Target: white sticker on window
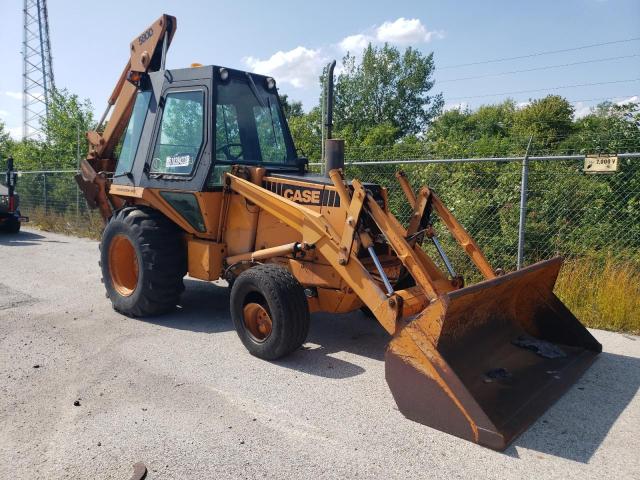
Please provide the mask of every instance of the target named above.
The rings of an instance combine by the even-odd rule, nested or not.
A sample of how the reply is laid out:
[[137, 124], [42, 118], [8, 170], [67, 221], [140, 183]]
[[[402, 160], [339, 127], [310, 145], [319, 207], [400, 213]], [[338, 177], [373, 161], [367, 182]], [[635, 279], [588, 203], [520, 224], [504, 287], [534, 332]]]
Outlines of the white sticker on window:
[[191, 155], [175, 155], [173, 156], [167, 156], [165, 165], [167, 169], [168, 168], [183, 167], [191, 165]]

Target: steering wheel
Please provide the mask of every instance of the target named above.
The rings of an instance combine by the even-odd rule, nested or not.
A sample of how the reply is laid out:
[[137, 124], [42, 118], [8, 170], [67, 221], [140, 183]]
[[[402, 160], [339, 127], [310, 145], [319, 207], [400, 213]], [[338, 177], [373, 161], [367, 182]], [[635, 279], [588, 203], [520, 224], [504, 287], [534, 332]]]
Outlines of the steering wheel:
[[[242, 147], [242, 143], [227, 143], [216, 148], [216, 153], [223, 151], [222, 152], [226, 155], [227, 159], [234, 160], [238, 160], [243, 154]], [[233, 147], [240, 147], [240, 152], [236, 155], [231, 154], [230, 149]]]

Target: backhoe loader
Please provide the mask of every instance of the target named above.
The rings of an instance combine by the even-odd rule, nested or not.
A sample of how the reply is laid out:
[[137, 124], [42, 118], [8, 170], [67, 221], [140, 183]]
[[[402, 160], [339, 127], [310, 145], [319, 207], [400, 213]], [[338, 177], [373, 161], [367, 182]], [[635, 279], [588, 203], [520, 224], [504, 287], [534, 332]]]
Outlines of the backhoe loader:
[[[130, 43], [130, 57], [118, 81], [97, 129], [87, 134], [91, 148], [76, 179], [90, 206], [99, 209], [106, 223], [101, 240], [101, 270], [107, 294], [116, 310], [131, 317], [162, 314], [178, 305], [185, 275], [208, 281], [226, 279], [231, 286], [230, 311], [238, 336], [251, 354], [265, 360], [275, 360], [301, 347], [307, 336], [311, 312], [342, 313], [367, 308], [391, 337], [385, 355], [386, 379], [400, 411], [410, 419], [496, 450], [504, 449], [574, 383], [601, 352], [601, 346], [552, 292], [563, 260], [557, 257], [505, 274], [492, 268], [476, 243], [433, 191], [425, 186], [414, 192], [402, 171], [395, 176], [413, 212], [405, 226], [390, 212], [386, 187], [343, 178], [344, 142], [332, 139], [326, 142], [327, 175], [308, 173], [308, 162], [297, 155], [273, 78], [224, 67], [195, 64], [185, 69], [165, 69], [165, 57], [177, 28], [176, 18], [165, 14]], [[455, 274], [432, 226], [435, 218], [445, 226], [485, 279], [477, 284], [465, 286], [464, 279]], [[433, 242], [447, 268], [442, 271], [422, 246]]]

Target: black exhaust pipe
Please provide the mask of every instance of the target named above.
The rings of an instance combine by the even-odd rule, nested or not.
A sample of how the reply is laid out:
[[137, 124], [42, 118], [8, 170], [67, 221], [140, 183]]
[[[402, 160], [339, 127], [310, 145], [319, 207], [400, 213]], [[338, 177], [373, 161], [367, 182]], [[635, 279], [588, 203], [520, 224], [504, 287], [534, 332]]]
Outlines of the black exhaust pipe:
[[325, 125], [327, 133], [326, 139], [332, 139], [333, 117], [334, 95], [334, 76], [333, 74], [336, 63], [334, 59], [332, 62], [327, 65], [326, 88], [325, 103], [326, 105], [325, 110], [326, 114]]
[[326, 115], [325, 119], [326, 137], [324, 148], [325, 176], [329, 177], [329, 171], [333, 169], [344, 169], [344, 140], [332, 139], [333, 119], [334, 95], [334, 70], [336, 63], [335, 59], [327, 65], [327, 71], [325, 89], [325, 109]]

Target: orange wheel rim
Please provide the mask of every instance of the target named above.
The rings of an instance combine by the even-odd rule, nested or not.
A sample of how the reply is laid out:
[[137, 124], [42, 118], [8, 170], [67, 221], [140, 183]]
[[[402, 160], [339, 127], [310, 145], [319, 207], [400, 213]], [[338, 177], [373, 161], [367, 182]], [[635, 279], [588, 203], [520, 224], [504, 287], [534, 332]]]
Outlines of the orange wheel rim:
[[131, 296], [137, 287], [139, 269], [138, 262], [134, 246], [126, 236], [120, 234], [115, 236], [111, 242], [109, 248], [109, 268], [112, 284], [115, 290], [122, 296]]
[[252, 336], [258, 341], [263, 341], [268, 338], [272, 331], [272, 321], [266, 309], [261, 305], [257, 303], [248, 303], [243, 310], [244, 322], [247, 329]]

